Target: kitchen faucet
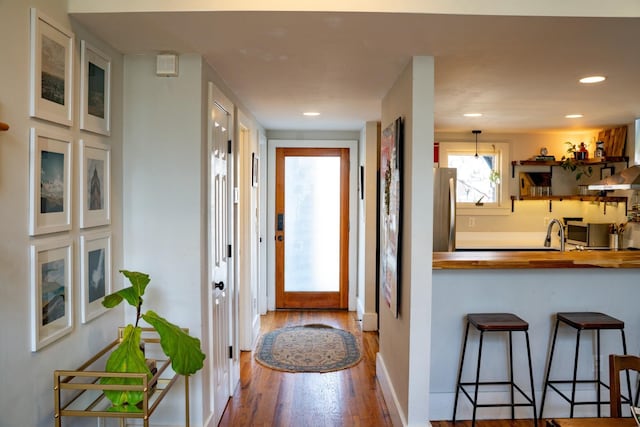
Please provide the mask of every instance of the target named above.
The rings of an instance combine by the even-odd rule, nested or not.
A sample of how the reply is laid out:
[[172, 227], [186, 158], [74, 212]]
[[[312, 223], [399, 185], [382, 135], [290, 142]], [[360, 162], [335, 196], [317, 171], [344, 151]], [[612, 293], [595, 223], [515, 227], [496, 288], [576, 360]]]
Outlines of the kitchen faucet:
[[544, 244], [545, 247], [551, 247], [551, 231], [553, 227], [553, 224], [557, 224], [559, 228], [560, 240], [560, 251], [565, 252], [565, 239], [564, 228], [562, 224], [559, 220], [554, 218], [550, 221], [548, 225], [547, 232]]

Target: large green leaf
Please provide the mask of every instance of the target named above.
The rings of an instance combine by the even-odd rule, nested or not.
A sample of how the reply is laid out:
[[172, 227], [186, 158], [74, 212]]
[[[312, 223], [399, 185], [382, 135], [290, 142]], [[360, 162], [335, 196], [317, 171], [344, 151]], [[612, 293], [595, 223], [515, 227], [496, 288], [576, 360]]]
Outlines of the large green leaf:
[[102, 305], [108, 308], [112, 308], [121, 303], [124, 298], [131, 306], [136, 307], [142, 304], [142, 297], [144, 294], [146, 287], [150, 281], [150, 277], [148, 274], [139, 272], [124, 270], [119, 271], [128, 279], [132, 286], [125, 288], [106, 296], [103, 300]]
[[116, 292], [108, 295], [104, 297], [102, 304], [108, 308], [112, 308], [118, 305], [124, 299], [131, 305], [135, 307], [142, 303], [142, 299], [138, 295], [133, 287], [127, 287]]
[[[124, 331], [122, 340], [118, 347], [112, 352], [106, 364], [106, 372], [112, 372], [147, 373], [148, 378], [151, 379], [152, 375], [146, 363], [145, 358], [140, 348], [141, 333], [142, 329], [138, 327], [135, 328], [131, 325], [127, 325]], [[114, 411], [133, 412], [140, 411], [135, 406], [143, 400], [143, 392], [129, 391], [105, 390], [104, 392], [108, 399], [112, 402]], [[129, 378], [101, 377], [100, 384], [131, 385], [141, 385], [143, 379]]]
[[171, 323], [151, 310], [142, 316], [143, 319], [154, 327], [160, 336], [160, 344], [165, 354], [171, 358], [172, 362], [172, 368], [176, 373], [184, 375], [190, 375], [196, 372], [202, 368], [205, 355], [201, 350], [199, 339], [192, 337], [186, 333], [179, 327]]
[[132, 286], [140, 297], [144, 295], [145, 290], [150, 281], [150, 277], [148, 274], [140, 272], [124, 270], [119, 270], [123, 275], [128, 278]]

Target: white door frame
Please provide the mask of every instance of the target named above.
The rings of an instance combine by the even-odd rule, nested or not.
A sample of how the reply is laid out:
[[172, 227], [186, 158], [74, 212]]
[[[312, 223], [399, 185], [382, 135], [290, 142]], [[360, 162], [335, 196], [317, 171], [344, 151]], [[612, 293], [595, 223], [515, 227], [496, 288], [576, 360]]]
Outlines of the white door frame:
[[269, 139], [267, 143], [268, 168], [267, 173], [267, 222], [266, 226], [267, 260], [267, 304], [268, 310], [275, 310], [275, 182], [275, 149], [279, 147], [296, 147], [349, 148], [349, 222], [350, 226], [348, 251], [349, 263], [349, 272], [348, 276], [349, 286], [348, 310], [353, 312], [356, 308], [357, 270], [357, 200], [358, 140], [289, 140]]

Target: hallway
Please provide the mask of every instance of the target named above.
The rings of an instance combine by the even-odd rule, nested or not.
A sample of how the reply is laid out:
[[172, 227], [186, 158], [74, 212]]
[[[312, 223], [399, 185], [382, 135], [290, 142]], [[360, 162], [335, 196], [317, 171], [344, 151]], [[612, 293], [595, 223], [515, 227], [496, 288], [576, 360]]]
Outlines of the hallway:
[[349, 331], [360, 340], [363, 358], [357, 365], [349, 369], [326, 373], [292, 373], [276, 371], [262, 366], [255, 361], [252, 352], [243, 352], [241, 356], [241, 374], [240, 383], [229, 402], [219, 426], [224, 427], [288, 427], [361, 426], [371, 427], [392, 425], [381, 391], [375, 376], [375, 359], [378, 348], [378, 335], [374, 332], [361, 332], [359, 323], [354, 312], [338, 311], [276, 311], [261, 317], [261, 333], [283, 327], [315, 323], [322, 323]]

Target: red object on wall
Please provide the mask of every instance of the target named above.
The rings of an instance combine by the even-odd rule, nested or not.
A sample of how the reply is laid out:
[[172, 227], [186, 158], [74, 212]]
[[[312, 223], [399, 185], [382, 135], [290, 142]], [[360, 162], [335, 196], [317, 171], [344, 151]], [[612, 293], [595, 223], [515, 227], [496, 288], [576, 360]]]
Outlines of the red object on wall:
[[438, 163], [439, 161], [439, 142], [434, 142], [434, 163]]

